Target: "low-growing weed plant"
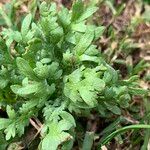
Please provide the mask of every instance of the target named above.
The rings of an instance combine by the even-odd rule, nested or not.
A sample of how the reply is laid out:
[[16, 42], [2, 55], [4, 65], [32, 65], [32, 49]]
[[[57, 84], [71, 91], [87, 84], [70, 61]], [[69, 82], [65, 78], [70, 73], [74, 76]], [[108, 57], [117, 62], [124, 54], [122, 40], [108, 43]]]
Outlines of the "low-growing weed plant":
[[[66, 150], [72, 149], [73, 144], [77, 137], [78, 117], [83, 116], [89, 117], [92, 112], [98, 113], [101, 118], [110, 118], [114, 115], [122, 115], [122, 110], [128, 108], [133, 96], [136, 95], [144, 96], [147, 92], [139, 87], [138, 82], [138, 76], [134, 75], [127, 79], [122, 80], [120, 77], [119, 71], [116, 70], [103, 59], [101, 52], [93, 42], [100, 38], [105, 30], [105, 26], [99, 26], [88, 24], [87, 19], [99, 9], [94, 6], [85, 7], [81, 0], [74, 2], [71, 11], [63, 7], [59, 10], [57, 8], [55, 3], [48, 4], [45, 2], [40, 3], [39, 16], [37, 17], [30, 13], [24, 18], [21, 24], [21, 27], [10, 27], [2, 29], [0, 41], [0, 64], [1, 68], [0, 73], [0, 100], [1, 110], [7, 112], [7, 114], [0, 118], [0, 125], [1, 135], [5, 134], [5, 139], [9, 143], [17, 141], [27, 132], [32, 124], [38, 130], [37, 133], [39, 137], [38, 149], [43, 150], [55, 150], [59, 148]], [[94, 136], [95, 135], [86, 133], [85, 140], [89, 140], [83, 142], [83, 149], [91, 147]], [[106, 144], [109, 140], [108, 136], [100, 145]], [[90, 137], [92, 138], [91, 143], [90, 142]]]

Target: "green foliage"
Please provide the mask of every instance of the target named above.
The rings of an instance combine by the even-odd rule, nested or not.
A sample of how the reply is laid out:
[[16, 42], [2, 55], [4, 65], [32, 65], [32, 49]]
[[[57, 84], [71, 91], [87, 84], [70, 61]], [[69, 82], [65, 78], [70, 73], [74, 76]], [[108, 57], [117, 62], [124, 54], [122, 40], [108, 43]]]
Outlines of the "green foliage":
[[[103, 60], [102, 55], [94, 44], [93, 42], [99, 38], [102, 35], [105, 28], [102, 26], [98, 27], [94, 25], [89, 25], [87, 20], [92, 14], [96, 12], [97, 8], [93, 6], [86, 8], [81, 0], [77, 0], [74, 4], [70, 12], [67, 8], [63, 8], [58, 12], [55, 3], [49, 5], [44, 2], [40, 5], [40, 17], [34, 21], [32, 14], [28, 14], [22, 21], [21, 29], [18, 27], [14, 29], [5, 27], [1, 33], [2, 38], [0, 38], [0, 62], [1, 66], [0, 75], [0, 105], [5, 108], [8, 116], [7, 118], [0, 118], [0, 128], [6, 135], [6, 140], [8, 140], [20, 137], [24, 134], [26, 128], [25, 127], [29, 125], [30, 118], [37, 117], [42, 118], [41, 120], [43, 124], [41, 132], [41, 141], [39, 145], [39, 149], [44, 150], [56, 150], [60, 146], [73, 139], [75, 134], [70, 131], [73, 131], [78, 123], [75, 119], [79, 113], [81, 114], [85, 112], [94, 110], [99, 113], [100, 116], [107, 117], [114, 114], [121, 115], [123, 109], [128, 107], [132, 96], [137, 95], [143, 95], [147, 93], [145, 90], [140, 89], [137, 83], [138, 78], [132, 75], [130, 79], [122, 80], [119, 77], [119, 72], [115, 70]], [[137, 68], [133, 71], [136, 73]], [[85, 139], [91, 137], [85, 137]]]
[[148, 2], [146, 3], [150, 4], [150, 0], [144, 0], [144, 2]]
[[150, 125], [140, 124], [138, 125], [132, 125], [123, 127], [113, 132], [102, 140], [100, 143], [99, 148], [101, 148], [101, 146], [102, 146], [109, 142], [116, 136], [117, 136], [117, 135], [129, 130], [136, 129], [142, 129], [140, 128], [144, 129], [142, 128], [146, 129], [150, 129]]
[[85, 136], [83, 144], [83, 148], [81, 149], [86, 150], [91, 150], [93, 143], [94, 137], [94, 133], [92, 132], [87, 132], [85, 135]]

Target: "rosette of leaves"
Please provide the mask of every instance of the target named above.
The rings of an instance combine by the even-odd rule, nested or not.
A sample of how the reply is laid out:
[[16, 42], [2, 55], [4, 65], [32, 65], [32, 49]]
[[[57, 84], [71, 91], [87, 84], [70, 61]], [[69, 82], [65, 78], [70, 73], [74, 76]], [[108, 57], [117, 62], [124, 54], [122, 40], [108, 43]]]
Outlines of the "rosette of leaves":
[[[71, 10], [62, 7], [58, 12], [55, 3], [49, 5], [44, 2], [40, 4], [40, 16], [38, 19], [32, 18], [32, 14], [28, 14], [23, 20], [20, 28], [4, 28], [1, 33], [0, 46], [0, 62], [1, 66], [0, 75], [0, 102], [2, 109], [7, 111], [8, 118], [0, 118], [0, 128], [6, 135], [6, 140], [16, 139], [24, 134], [25, 127], [29, 125], [29, 118], [41, 116], [40, 117], [43, 124], [41, 132], [41, 141], [39, 145], [39, 149], [44, 150], [50, 149], [53, 150], [57, 149], [61, 144], [74, 138], [72, 132], [78, 122], [76, 122], [72, 114], [76, 115], [84, 111], [96, 110], [102, 116], [107, 116], [107, 114], [121, 114], [121, 108], [129, 107], [128, 106], [132, 96], [138, 94], [145, 94], [146, 92], [138, 88], [137, 77], [135, 76], [123, 81], [119, 79], [119, 73], [103, 60], [100, 51], [93, 43], [93, 41], [98, 39], [102, 34], [105, 28], [103, 26], [97, 27], [98, 26], [88, 24], [87, 20], [92, 14], [96, 12], [97, 7], [93, 6], [85, 7], [82, 1], [78, 0], [73, 5]], [[39, 112], [43, 112], [42, 117]]]

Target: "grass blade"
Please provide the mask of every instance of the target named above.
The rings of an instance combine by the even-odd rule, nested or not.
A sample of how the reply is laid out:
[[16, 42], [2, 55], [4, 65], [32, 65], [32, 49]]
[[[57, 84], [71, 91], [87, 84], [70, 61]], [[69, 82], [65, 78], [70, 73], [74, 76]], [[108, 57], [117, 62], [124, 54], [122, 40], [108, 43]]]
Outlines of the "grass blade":
[[101, 141], [100, 140], [99, 147], [99, 148], [104, 145], [111, 141], [113, 138], [119, 134], [123, 133], [128, 130], [137, 129], [150, 129], [150, 125], [138, 124], [140, 125], [132, 125], [126, 126], [115, 131], [109, 135]]

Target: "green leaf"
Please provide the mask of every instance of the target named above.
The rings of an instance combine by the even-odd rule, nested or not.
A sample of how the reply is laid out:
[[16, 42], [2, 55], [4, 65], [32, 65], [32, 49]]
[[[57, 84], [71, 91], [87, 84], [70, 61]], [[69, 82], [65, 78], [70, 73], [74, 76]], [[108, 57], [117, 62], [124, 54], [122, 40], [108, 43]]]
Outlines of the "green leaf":
[[11, 121], [9, 119], [1, 118], [0, 119], [0, 130], [4, 129], [5, 128], [9, 125]]
[[51, 59], [49, 58], [43, 58], [41, 61], [41, 63], [46, 64], [50, 63], [51, 61]]
[[14, 110], [15, 109], [13, 109], [8, 105], [7, 104], [6, 110], [9, 118], [12, 119], [16, 116], [16, 114]]
[[112, 74], [110, 72], [106, 71], [107, 72], [104, 72], [103, 80], [107, 83], [109, 83], [112, 79]]
[[59, 126], [62, 125], [64, 125], [60, 123], [62, 122], [57, 122], [59, 123], [50, 123], [49, 126], [49, 132], [44, 138], [42, 141], [42, 150], [46, 150], [49, 149], [53, 150], [57, 150], [58, 145], [65, 141], [66, 141], [71, 138], [70, 134], [67, 133], [61, 130], [60, 130]]
[[79, 0], [75, 1], [75, 3], [73, 4], [72, 11], [72, 16], [71, 21], [73, 22], [78, 20], [81, 16], [84, 11], [84, 5], [82, 1], [83, 0]]
[[49, 12], [49, 9], [47, 3], [44, 1], [43, 1], [40, 6], [40, 14], [45, 17], [48, 16]]
[[44, 33], [46, 38], [48, 39], [50, 37], [51, 33], [54, 29], [58, 28], [58, 23], [56, 22], [57, 20], [57, 18], [52, 16], [48, 16], [50, 17], [43, 18], [41, 19], [40, 24], [42, 28], [42, 32]]
[[25, 37], [24, 38], [24, 42], [26, 42], [26, 43], [34, 37], [34, 35], [35, 31], [33, 30], [34, 31], [30, 30], [29, 31]]
[[35, 70], [33, 70], [37, 76], [41, 79], [45, 79], [49, 77], [49, 69], [47, 65], [43, 65], [41, 62], [37, 62], [36, 64], [36, 68], [33, 69]]
[[71, 140], [64, 142], [62, 146], [62, 150], [72, 150], [74, 143], [74, 139], [71, 139]]
[[77, 90], [75, 89], [70, 89], [71, 84], [70, 86], [70, 84], [65, 84], [64, 92], [65, 96], [69, 98], [75, 103], [79, 100], [81, 99], [79, 94]]
[[97, 50], [95, 45], [91, 45], [85, 52], [85, 54], [89, 55], [90, 56], [97, 56], [99, 53], [99, 51]]
[[91, 62], [89, 61], [94, 62], [98, 63], [99, 62], [99, 58], [95, 56], [89, 56], [85, 54], [84, 54], [79, 57], [80, 61], [84, 61], [82, 62], [87, 61]]
[[130, 87], [129, 93], [131, 94], [138, 95], [147, 95], [148, 93], [148, 91], [144, 89], [140, 88], [136, 88]]
[[62, 70], [59, 70], [59, 63], [56, 62], [52, 62], [52, 64], [48, 66], [49, 72], [49, 79], [52, 80], [56, 80], [60, 78], [62, 74]]
[[69, 12], [67, 8], [62, 8], [62, 9], [58, 14], [58, 20], [65, 30], [70, 24], [71, 22], [71, 17]]
[[122, 108], [125, 108], [129, 107], [129, 101], [131, 100], [131, 96], [128, 94], [124, 94], [120, 96], [119, 99], [119, 103]]
[[33, 38], [32, 40], [28, 41], [28, 46], [26, 47], [27, 53], [24, 54], [23, 57], [26, 61], [27, 59], [30, 64], [35, 64], [36, 63], [35, 58], [38, 51], [42, 49], [42, 43], [41, 39], [37, 38]]
[[77, 83], [81, 80], [82, 74], [82, 70], [86, 69], [84, 67], [80, 67], [82, 68], [77, 69], [74, 71], [72, 73], [68, 78], [71, 82], [76, 83]]
[[15, 124], [13, 123], [11, 124], [6, 128], [4, 132], [5, 132], [6, 136], [6, 140], [10, 140], [12, 136], [14, 138], [16, 134], [16, 131]]
[[80, 22], [82, 23], [72, 24], [71, 27], [73, 31], [82, 32], [84, 33], [86, 30], [86, 26], [84, 22]]
[[85, 137], [83, 142], [83, 146], [82, 150], [91, 150], [92, 148], [93, 143], [94, 139], [94, 132], [86, 132]]
[[12, 85], [11, 88], [14, 93], [18, 95], [23, 96], [29, 95], [35, 93], [41, 92], [42, 89], [44, 89], [44, 85], [43, 84], [38, 82], [33, 82], [35, 83], [29, 84], [27, 85], [23, 87], [24, 86], [16, 85]]
[[61, 129], [62, 131], [65, 130], [63, 131], [69, 130], [72, 126], [72, 124], [66, 120], [63, 120], [59, 121], [58, 127], [60, 131]]
[[28, 62], [22, 58], [20, 57], [19, 56], [16, 60], [17, 66], [21, 74], [25, 75], [23, 76], [30, 78], [28, 79], [39, 80], [35, 74], [33, 70], [30, 66]]
[[80, 88], [79, 86], [79, 92], [82, 98], [89, 106], [94, 107], [96, 103], [96, 101], [95, 101], [97, 97], [96, 93], [95, 93], [91, 91], [92, 89], [91, 90], [89, 86], [89, 90], [87, 86], [83, 87], [82, 85]]
[[121, 111], [119, 107], [115, 105], [112, 105], [106, 102], [104, 102], [108, 110], [110, 110], [112, 112], [117, 115], [121, 115]]
[[93, 31], [87, 31], [81, 38], [77, 44], [74, 49], [80, 57], [81, 54], [82, 55], [91, 44], [94, 38], [94, 34]]
[[32, 15], [30, 14], [28, 14], [24, 19], [22, 23], [21, 30], [22, 37], [25, 37], [29, 31], [30, 26], [32, 19]]
[[70, 101], [72, 101], [78, 105], [79, 105], [78, 102], [84, 102], [84, 106], [85, 104], [90, 107], [95, 107], [97, 103], [97, 101], [98, 93], [99, 93], [103, 90], [105, 86], [105, 82], [98, 77], [99, 73], [96, 72], [96, 69], [92, 69], [88, 68], [84, 70], [84, 67], [81, 67], [73, 72], [73, 73], [68, 76], [68, 79], [65, 84], [64, 91], [65, 96], [66, 96], [72, 100]]
[[93, 7], [88, 7], [79, 18], [78, 21], [79, 22], [80, 22], [88, 18], [98, 10], [98, 7], [92, 6]]
[[[96, 89], [94, 90], [100, 91], [104, 90], [105, 86], [105, 82], [101, 79], [94, 77], [96, 78], [93, 78], [93, 87]], [[92, 78], [90, 79], [92, 80]], [[92, 81], [91, 81], [91, 82], [92, 82]]]
[[20, 113], [25, 114], [33, 109], [39, 102], [37, 99], [32, 99], [30, 100], [25, 102], [20, 109]]
[[8, 85], [9, 81], [9, 80], [2, 77], [0, 77], [0, 89], [3, 89]]
[[71, 126], [74, 126], [75, 128], [76, 124], [75, 121], [72, 115], [69, 113], [65, 111], [62, 111], [60, 115], [65, 121], [67, 121], [73, 125]]
[[104, 26], [99, 26], [101, 27], [96, 27], [95, 32], [95, 40], [96, 40], [101, 37], [104, 32], [105, 28]]
[[22, 36], [20, 32], [16, 31], [14, 31], [13, 34], [13, 38], [16, 42], [20, 42], [22, 40]]
[[57, 28], [51, 31], [52, 41], [51, 39], [52, 43], [58, 43], [61, 39], [63, 37], [64, 31], [63, 33], [63, 28], [59, 27], [57, 27]]

